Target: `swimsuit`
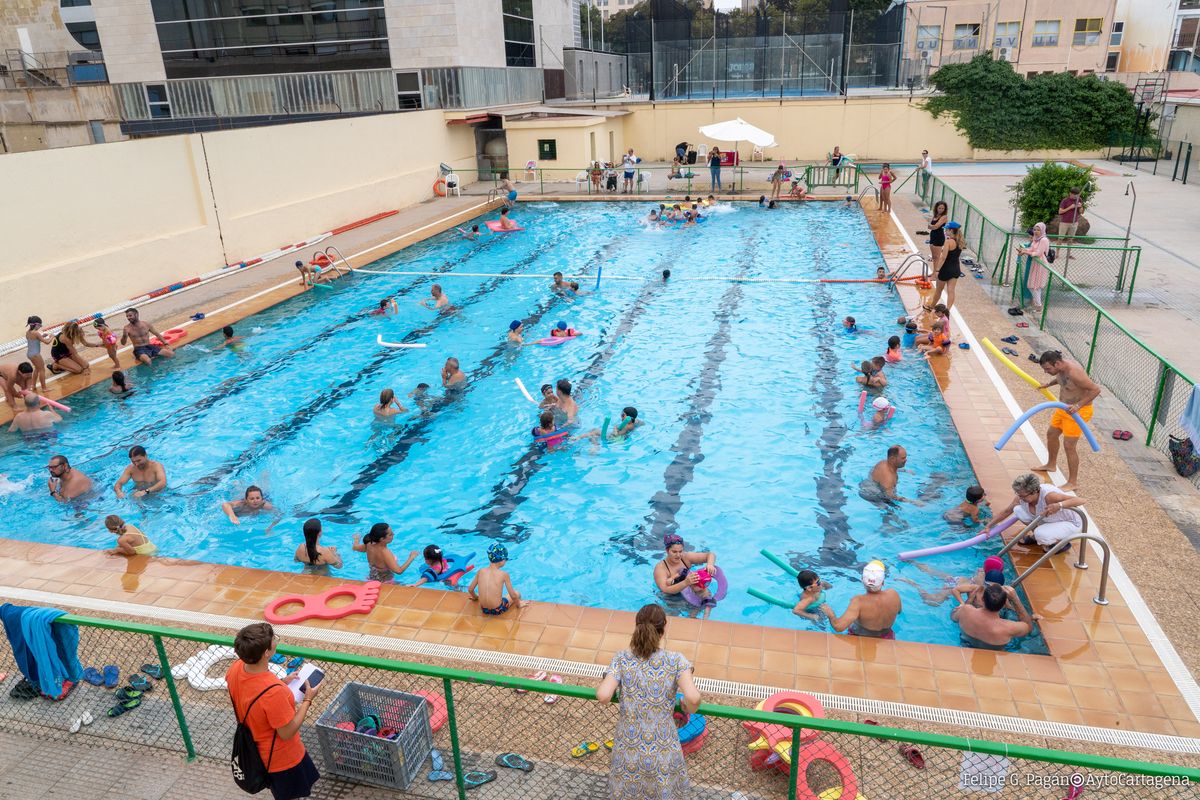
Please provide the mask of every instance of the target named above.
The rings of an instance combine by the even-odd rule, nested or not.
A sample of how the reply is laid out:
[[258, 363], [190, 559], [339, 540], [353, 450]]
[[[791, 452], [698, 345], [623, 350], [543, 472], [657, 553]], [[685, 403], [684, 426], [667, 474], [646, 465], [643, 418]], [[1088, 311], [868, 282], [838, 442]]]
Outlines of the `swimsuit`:
[[961, 248], [957, 247], [946, 251], [946, 255], [943, 263], [937, 274], [937, 280], [945, 282], [962, 277], [961, 269], [959, 264], [959, 260], [961, 253]]
[[960, 632], [961, 645], [972, 648], [977, 649], [996, 651], [1005, 651], [1008, 645], [997, 645], [984, 642], [963, 632]]
[[57, 361], [69, 356], [70, 352], [70, 347], [61, 340], [61, 335], [56, 335], [52, 341], [50, 352], [53, 361]]
[[381, 583], [394, 583], [394, 574], [389, 567], [377, 567], [372, 565], [369, 567], [368, 578], [369, 581], [377, 581]]
[[868, 638], [877, 638], [891, 640], [896, 638], [893, 630], [890, 626], [880, 631], [876, 631], [865, 628], [855, 621], [846, 632], [850, 635]]
[[500, 615], [509, 609], [509, 598], [503, 598], [498, 607], [491, 609], [481, 607], [482, 613], [486, 615]]
[[143, 355], [145, 355], [152, 358], [158, 355], [161, 349], [161, 346], [152, 344], [134, 345], [133, 352], [135, 358], [139, 358]]
[[29, 358], [40, 357], [40, 350], [42, 343], [40, 338], [27, 338], [27, 357]]
[[[682, 567], [674, 578], [668, 580], [668, 586], [673, 586], [686, 580], [687, 575], [690, 569], [686, 566]], [[670, 575], [670, 568], [665, 559], [661, 562], [667, 569]]]
[[[930, 245], [940, 247], [945, 245], [945, 234], [943, 226], [937, 228], [931, 228], [929, 235], [930, 236], [929, 243]], [[939, 218], [935, 218], [931, 221], [931, 225]]]

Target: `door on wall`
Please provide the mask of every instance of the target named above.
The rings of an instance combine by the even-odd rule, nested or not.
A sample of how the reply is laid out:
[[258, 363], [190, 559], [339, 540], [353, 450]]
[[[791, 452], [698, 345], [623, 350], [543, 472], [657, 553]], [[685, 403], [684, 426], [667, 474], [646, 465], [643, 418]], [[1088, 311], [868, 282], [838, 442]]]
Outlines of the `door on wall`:
[[595, 132], [589, 132], [589, 146], [590, 154], [589, 161], [598, 161], [597, 157], [596, 136]]
[[615, 143], [614, 132], [610, 130], [608, 133], [608, 145], [609, 161], [614, 163], [616, 162], [615, 153]]
[[494, 176], [500, 178], [508, 178], [508, 154], [506, 132], [501, 128], [494, 128], [476, 127], [475, 132], [477, 151], [477, 165], [480, 180], [489, 180]]

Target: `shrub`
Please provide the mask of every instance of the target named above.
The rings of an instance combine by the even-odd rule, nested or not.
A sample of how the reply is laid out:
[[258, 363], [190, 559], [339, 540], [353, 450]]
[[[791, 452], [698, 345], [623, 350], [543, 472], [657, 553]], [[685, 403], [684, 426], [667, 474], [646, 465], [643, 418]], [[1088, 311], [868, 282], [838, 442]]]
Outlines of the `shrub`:
[[1009, 202], [1018, 210], [1020, 225], [1027, 228], [1039, 222], [1049, 223], [1058, 213], [1059, 204], [1072, 187], [1079, 187], [1085, 208], [1094, 194], [1099, 190], [1096, 180], [1090, 168], [1080, 167], [1053, 162], [1047, 162], [1040, 166], [1030, 168], [1027, 173], [1013, 188], [1013, 196]]

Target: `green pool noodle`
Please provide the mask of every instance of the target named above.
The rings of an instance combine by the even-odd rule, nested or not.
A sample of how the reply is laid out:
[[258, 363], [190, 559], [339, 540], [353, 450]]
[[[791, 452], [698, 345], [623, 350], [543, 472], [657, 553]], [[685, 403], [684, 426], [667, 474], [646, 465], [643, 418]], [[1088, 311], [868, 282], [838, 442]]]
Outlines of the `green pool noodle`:
[[754, 588], [747, 588], [747, 593], [758, 599], [773, 605], [790, 610], [794, 607], [794, 604], [774, 597], [758, 590]]
[[607, 439], [607, 434], [611, 419], [611, 417], [606, 416], [603, 421], [600, 432], [600, 437], [603, 442]]
[[794, 578], [797, 578], [799, 573], [795, 568], [781, 558], [766, 550], [767, 549], [761, 549], [760, 554], [779, 567]]

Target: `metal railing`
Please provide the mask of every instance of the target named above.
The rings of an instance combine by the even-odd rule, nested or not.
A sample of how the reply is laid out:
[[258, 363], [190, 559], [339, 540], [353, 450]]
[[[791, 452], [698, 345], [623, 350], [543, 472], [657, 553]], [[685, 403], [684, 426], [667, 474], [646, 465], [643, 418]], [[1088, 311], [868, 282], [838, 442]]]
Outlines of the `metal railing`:
[[[494, 797], [516, 798], [602, 796], [610, 762], [605, 741], [620, 738], [616, 704], [598, 703], [592, 687], [309, 647], [288, 639], [304, 628], [280, 628], [279, 654], [315, 664], [327, 675], [299, 735], [328, 781], [376, 783], [383, 766], [403, 768], [407, 785], [387, 784], [411, 797], [466, 799], [476, 780], [495, 780]], [[749, 797], [771, 800], [840, 796], [888, 797], [915, 800], [960, 796], [964, 780], [1002, 800], [1033, 797], [1032, 786], [1061, 787], [1058, 798], [1072, 785], [1103, 786], [1105, 798], [1142, 798], [1151, 789], [1167, 790], [1200, 782], [1200, 770], [875, 725], [859, 713], [855, 721], [825, 718], [815, 697], [791, 691], [773, 697], [792, 714], [760, 708], [704, 702], [694, 718], [678, 718], [703, 729], [688, 749], [687, 771], [693, 797]], [[54, 624], [78, 626], [80, 662], [88, 666], [113, 665], [124, 675], [137, 672], [144, 661], [161, 669], [164, 678], [119, 717], [109, 718], [104, 709], [116, 705], [112, 689], [81, 683], [60, 701], [8, 699], [7, 694], [20, 677], [10, 651], [0, 649], [0, 669], [8, 671], [0, 713], [0, 729], [45, 739], [93, 740], [104, 750], [120, 744], [227, 762], [235, 721], [221, 678], [233, 657], [230, 650], [232, 635], [66, 614]], [[351, 710], [339, 699], [368, 690], [386, 695], [420, 711], [411, 724], [428, 732], [420, 748], [397, 746], [367, 733], [350, 734], [348, 750], [329, 739], [328, 730], [374, 713], [386, 719], [385, 706], [365, 704]], [[71, 724], [86, 710], [97, 722], [70, 734]], [[431, 776], [431, 749], [439, 752], [446, 775]], [[798, 702], [816, 711], [813, 717], [794, 712]], [[505, 768], [504, 763], [532, 766], [531, 771]], [[913, 768], [914, 750], [924, 768]]]
[[[1107, 541], [1101, 537], [1088, 532], [1088, 515], [1078, 512], [1083, 524], [1080, 533], [1063, 539], [1057, 543], [1017, 576], [1011, 583], [1014, 588], [1020, 586], [1028, 576], [1032, 574], [1052, 557], [1070, 549], [1073, 542], [1080, 541], [1079, 553], [1073, 566], [1078, 569], [1085, 570], [1089, 568], [1087, 561], [1087, 541], [1095, 542], [1102, 550], [1102, 561], [1100, 583], [1094, 603], [1100, 605], [1108, 605], [1107, 590], [1111, 557], [1111, 548]], [[1042, 516], [1038, 515], [1005, 545], [997, 555], [1002, 556], [1006, 554], [1019, 544], [1026, 534], [1037, 527], [1042, 522]]]

